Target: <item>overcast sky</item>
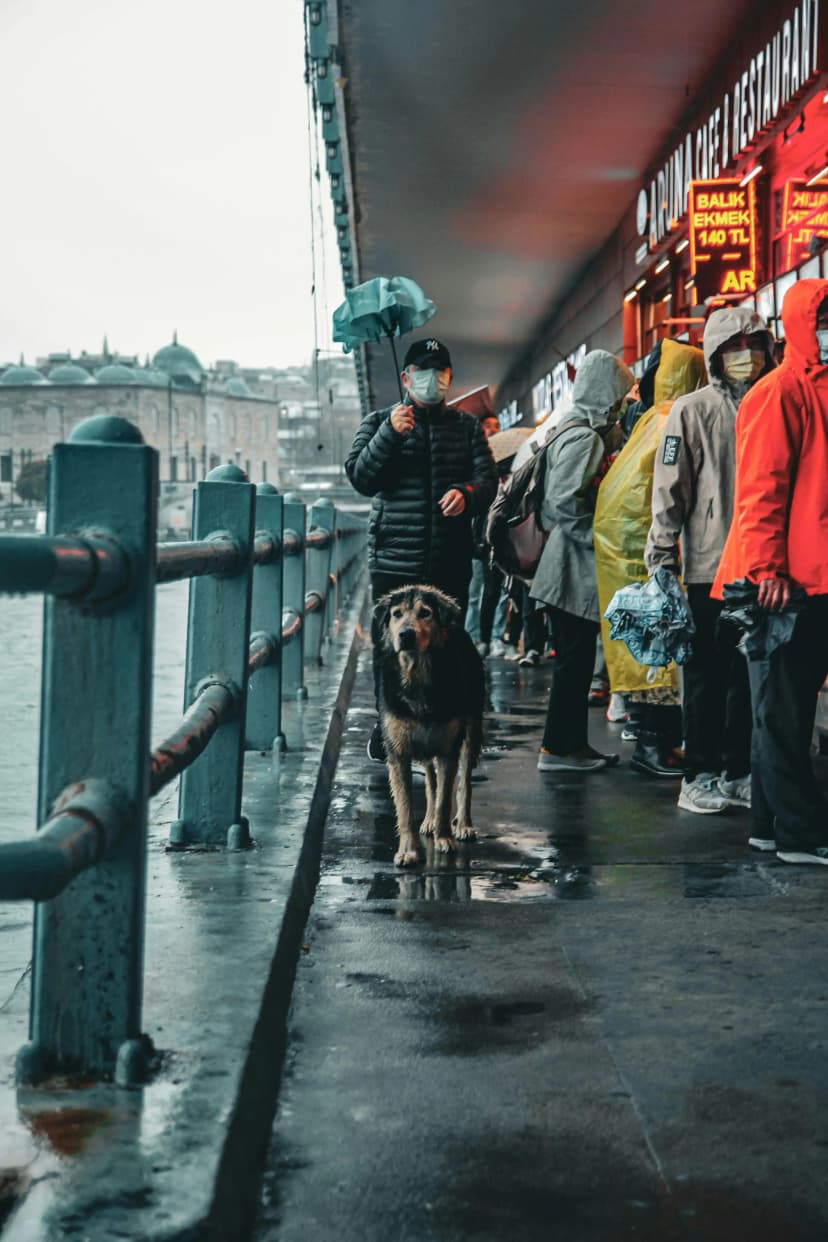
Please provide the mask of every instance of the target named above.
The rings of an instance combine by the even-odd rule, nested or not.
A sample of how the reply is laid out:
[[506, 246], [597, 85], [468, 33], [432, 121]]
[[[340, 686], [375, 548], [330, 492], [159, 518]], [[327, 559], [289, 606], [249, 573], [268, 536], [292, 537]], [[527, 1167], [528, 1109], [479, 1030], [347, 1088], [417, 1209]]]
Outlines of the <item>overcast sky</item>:
[[[0, 362], [60, 350], [98, 350], [105, 332], [113, 349], [144, 356], [170, 340], [174, 329], [205, 363], [228, 357], [249, 365], [282, 365], [309, 360], [313, 346], [306, 104], [303, 77], [302, 0], [18, 0], [0, 0], [0, 115], [2, 119], [0, 225], [3, 253], [0, 307]], [[343, 296], [329, 233], [327, 275], [329, 313]], [[329, 225], [328, 180], [323, 168], [324, 204]], [[320, 331], [327, 335], [329, 314], [320, 311]]]

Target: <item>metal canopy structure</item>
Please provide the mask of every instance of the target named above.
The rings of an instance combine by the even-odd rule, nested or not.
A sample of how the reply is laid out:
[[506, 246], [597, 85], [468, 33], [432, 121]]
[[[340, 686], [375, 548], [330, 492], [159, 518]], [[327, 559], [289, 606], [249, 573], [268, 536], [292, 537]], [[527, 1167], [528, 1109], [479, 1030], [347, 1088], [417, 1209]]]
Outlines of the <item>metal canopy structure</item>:
[[[668, 0], [539, 0], [419, 0], [339, 0], [336, 26], [348, 138], [358, 279], [399, 274], [413, 277], [440, 308], [428, 328], [452, 349], [457, 386], [497, 385], [534, 340], [542, 322], [565, 297], [579, 273], [616, 226], [654, 162], [687, 117], [723, 49], [738, 40], [752, 6], [747, 0], [698, 0], [691, 6]], [[368, 355], [371, 396], [378, 405], [393, 400], [394, 384], [386, 349], [371, 346]]]

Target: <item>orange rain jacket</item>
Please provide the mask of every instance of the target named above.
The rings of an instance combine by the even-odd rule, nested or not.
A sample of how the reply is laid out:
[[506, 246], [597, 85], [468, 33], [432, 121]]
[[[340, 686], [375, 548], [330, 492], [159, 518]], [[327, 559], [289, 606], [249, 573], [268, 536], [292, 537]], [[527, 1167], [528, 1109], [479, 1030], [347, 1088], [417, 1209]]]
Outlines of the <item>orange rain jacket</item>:
[[736, 421], [736, 482], [733, 520], [711, 594], [721, 599], [724, 584], [747, 578], [755, 583], [769, 577], [786, 576], [811, 595], [828, 594], [828, 365], [820, 364], [815, 332], [817, 308], [828, 295], [828, 280], [806, 279], [793, 284], [785, 298], [781, 314], [788, 345], [782, 365], [758, 381], [741, 402]]

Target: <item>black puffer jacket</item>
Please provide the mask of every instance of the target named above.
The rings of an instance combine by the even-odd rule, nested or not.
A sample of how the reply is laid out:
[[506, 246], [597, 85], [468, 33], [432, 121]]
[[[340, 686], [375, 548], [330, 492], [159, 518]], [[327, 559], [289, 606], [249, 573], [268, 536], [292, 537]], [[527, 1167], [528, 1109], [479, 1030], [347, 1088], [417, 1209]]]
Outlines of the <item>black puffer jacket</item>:
[[[497, 481], [496, 469], [478, 418], [442, 404], [428, 407], [414, 406], [415, 428], [401, 437], [390, 424], [392, 407], [366, 415], [357, 431], [345, 468], [355, 490], [373, 499], [369, 530], [369, 563], [371, 571], [409, 576], [416, 581], [451, 576], [457, 570], [470, 565], [472, 550], [471, 518], [486, 511], [496, 493]], [[436, 503], [451, 488], [462, 490], [467, 503], [463, 515], [446, 519]]]

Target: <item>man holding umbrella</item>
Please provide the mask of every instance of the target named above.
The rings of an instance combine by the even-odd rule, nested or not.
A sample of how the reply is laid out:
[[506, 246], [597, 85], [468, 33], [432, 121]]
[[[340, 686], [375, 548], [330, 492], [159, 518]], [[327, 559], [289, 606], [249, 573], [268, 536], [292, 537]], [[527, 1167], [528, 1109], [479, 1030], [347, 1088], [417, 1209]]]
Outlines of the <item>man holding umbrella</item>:
[[[486, 511], [496, 492], [498, 474], [478, 418], [445, 404], [452, 377], [451, 360], [447, 347], [432, 337], [413, 342], [405, 355], [401, 377], [404, 400], [393, 407], [368, 414], [359, 427], [344, 467], [356, 491], [372, 498], [368, 544], [373, 600], [407, 583], [425, 583], [436, 586], [457, 599], [464, 616], [468, 600], [473, 548], [471, 518]], [[370, 758], [384, 763], [384, 750], [377, 722], [367, 748]], [[375, 634], [375, 680], [378, 647]]]

